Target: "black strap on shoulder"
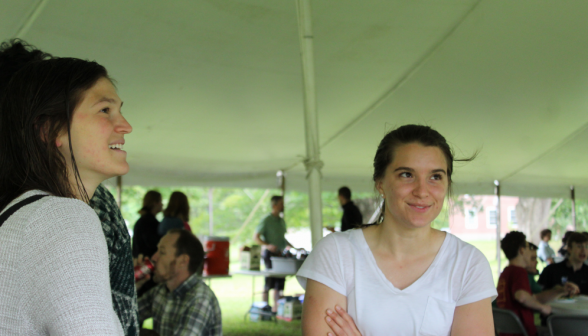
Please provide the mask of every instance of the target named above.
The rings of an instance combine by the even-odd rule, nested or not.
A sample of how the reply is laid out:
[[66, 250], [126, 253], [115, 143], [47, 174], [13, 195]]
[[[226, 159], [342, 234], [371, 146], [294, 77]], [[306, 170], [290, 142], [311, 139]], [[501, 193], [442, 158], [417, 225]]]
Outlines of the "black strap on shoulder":
[[0, 216], [0, 228], [6, 220], [17, 211], [21, 208], [38, 200], [49, 195], [35, 195], [27, 198], [15, 204], [8, 209], [1, 215]]

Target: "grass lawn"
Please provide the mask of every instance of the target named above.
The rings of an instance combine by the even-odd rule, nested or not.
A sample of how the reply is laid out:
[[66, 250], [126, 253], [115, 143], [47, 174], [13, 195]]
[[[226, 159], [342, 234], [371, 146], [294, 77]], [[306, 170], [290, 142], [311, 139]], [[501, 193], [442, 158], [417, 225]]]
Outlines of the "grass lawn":
[[[301, 324], [299, 320], [291, 322], [278, 321], [278, 323], [270, 322], [252, 322], [244, 319], [244, 315], [250, 308], [252, 299], [251, 295], [252, 289], [252, 277], [243, 275], [235, 275], [231, 278], [221, 279], [216, 279], [211, 281], [211, 288], [215, 293], [219, 301], [223, 317], [223, 334], [227, 336], [262, 336], [266, 335], [285, 336], [301, 335]], [[494, 281], [497, 282], [498, 277], [496, 255], [496, 241], [471, 241], [470, 243], [479, 249], [487, 258], [493, 271]], [[294, 277], [288, 277], [286, 284], [286, 295], [300, 294], [305, 292]], [[255, 301], [261, 301], [261, 293], [264, 281], [263, 277], [255, 277]], [[235, 249], [231, 249], [231, 271], [239, 270], [239, 265], [236, 259], [239, 252]], [[502, 253], [501, 269], [507, 265], [507, 261]], [[539, 268], [541, 271], [542, 267], [540, 262]], [[555, 244], [552, 244], [555, 250]]]
[[[262, 322], [252, 322], [244, 319], [244, 315], [249, 309], [251, 305], [252, 277], [243, 275], [235, 275], [231, 278], [227, 279], [216, 279], [211, 281], [211, 287], [215, 293], [219, 301], [223, 317], [223, 334], [227, 336], [280, 335], [280, 336], [301, 335], [301, 327], [300, 320], [290, 322], [278, 321], [277, 323], [264, 321]], [[305, 292], [300, 286], [294, 277], [289, 277], [285, 286], [285, 295], [301, 294]], [[255, 277], [255, 292], [260, 293], [263, 291], [264, 277]], [[261, 294], [255, 294], [255, 301], [261, 301]], [[238, 264], [232, 264], [231, 269], [238, 269]]]

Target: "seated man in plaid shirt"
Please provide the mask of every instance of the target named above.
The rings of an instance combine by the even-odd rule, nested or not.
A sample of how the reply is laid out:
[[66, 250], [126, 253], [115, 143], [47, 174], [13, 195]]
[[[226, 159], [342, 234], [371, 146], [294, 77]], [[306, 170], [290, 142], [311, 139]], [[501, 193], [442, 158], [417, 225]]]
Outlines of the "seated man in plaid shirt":
[[[203, 246], [196, 236], [189, 232], [182, 229], [171, 229], [166, 235], [162, 237], [158, 245], [158, 251], [153, 255], [152, 260], [155, 265], [153, 280], [159, 284], [141, 296], [138, 301], [140, 324], [148, 318], [153, 317], [153, 332], [161, 336], [181, 336], [194, 335], [211, 336], [222, 335], [221, 311], [215, 294], [200, 278], [204, 257]], [[136, 283], [139, 288], [145, 280]]]

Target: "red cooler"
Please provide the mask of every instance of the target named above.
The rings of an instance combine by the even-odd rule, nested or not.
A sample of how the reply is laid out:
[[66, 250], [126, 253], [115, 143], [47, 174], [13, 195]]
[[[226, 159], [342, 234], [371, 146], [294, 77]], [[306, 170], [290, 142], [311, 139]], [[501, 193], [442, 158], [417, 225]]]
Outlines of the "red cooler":
[[229, 237], [220, 237], [206, 236], [204, 239], [204, 249], [206, 254], [203, 275], [229, 275]]

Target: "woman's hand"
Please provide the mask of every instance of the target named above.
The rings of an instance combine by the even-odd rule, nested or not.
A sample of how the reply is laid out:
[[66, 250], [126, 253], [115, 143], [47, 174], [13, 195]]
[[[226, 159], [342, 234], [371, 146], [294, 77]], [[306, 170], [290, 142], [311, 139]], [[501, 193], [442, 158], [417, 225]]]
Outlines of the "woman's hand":
[[351, 316], [343, 309], [338, 305], [335, 306], [335, 312], [329, 309], [326, 311], [327, 315], [325, 319], [327, 323], [331, 329], [334, 333], [328, 333], [329, 336], [361, 336], [361, 334], [357, 328]]

